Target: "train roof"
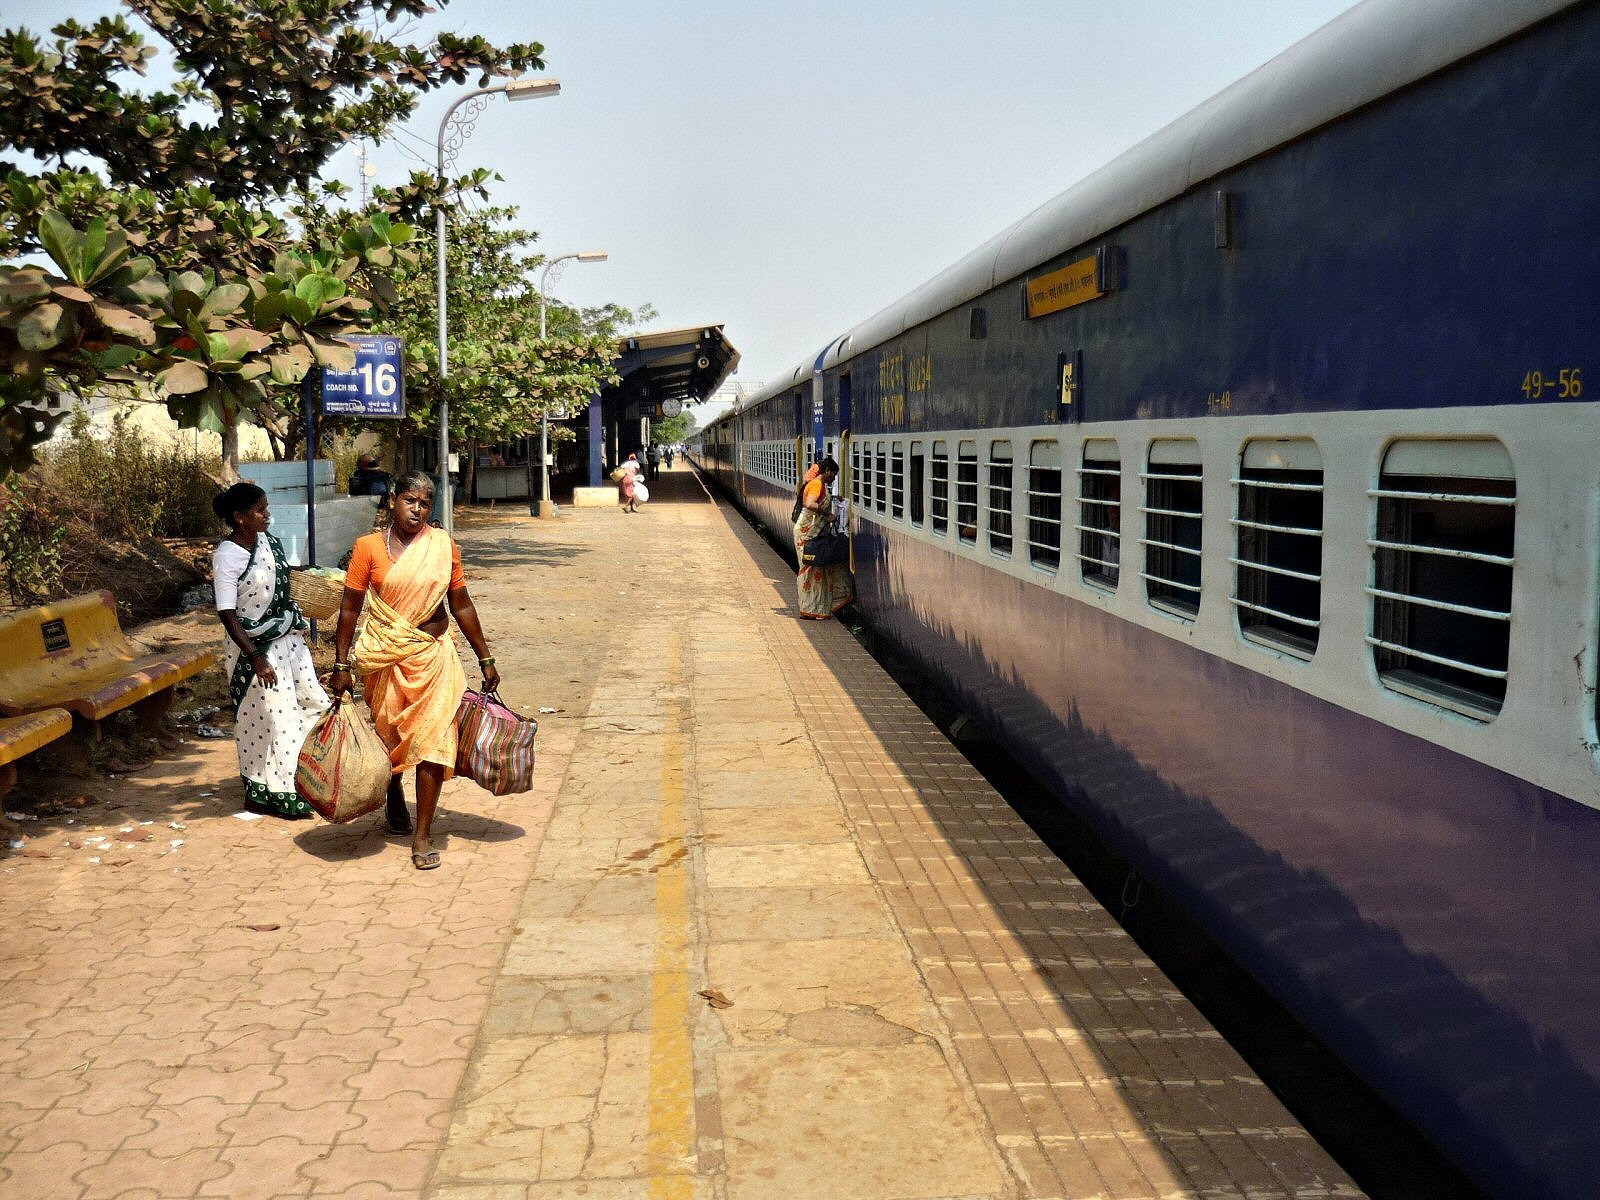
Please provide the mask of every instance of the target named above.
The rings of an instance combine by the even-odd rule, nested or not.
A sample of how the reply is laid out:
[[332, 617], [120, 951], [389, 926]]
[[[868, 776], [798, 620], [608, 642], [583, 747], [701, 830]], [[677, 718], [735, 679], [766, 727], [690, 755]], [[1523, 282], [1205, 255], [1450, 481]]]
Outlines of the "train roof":
[[1574, 0], [1366, 0], [1006, 229], [898, 301], [859, 324], [825, 350], [823, 367], [830, 367], [976, 297], [1175, 198], [1207, 180], [1422, 79], [1574, 5]]
[[831, 342], [819, 351], [796, 364], [792, 369], [770, 379], [759, 390], [717, 419], [724, 420], [802, 385], [809, 385], [813, 372], [821, 367], [823, 359], [836, 343]]

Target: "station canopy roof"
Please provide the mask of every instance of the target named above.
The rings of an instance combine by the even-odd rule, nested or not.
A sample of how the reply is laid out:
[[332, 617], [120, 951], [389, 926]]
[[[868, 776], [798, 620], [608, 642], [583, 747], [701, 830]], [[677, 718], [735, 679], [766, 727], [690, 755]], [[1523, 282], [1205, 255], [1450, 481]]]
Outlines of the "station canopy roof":
[[620, 341], [621, 355], [614, 366], [622, 381], [605, 392], [605, 399], [620, 399], [623, 417], [652, 416], [663, 401], [675, 400], [684, 408], [706, 400], [732, 374], [739, 361], [739, 352], [725, 337], [721, 324], [636, 334]]

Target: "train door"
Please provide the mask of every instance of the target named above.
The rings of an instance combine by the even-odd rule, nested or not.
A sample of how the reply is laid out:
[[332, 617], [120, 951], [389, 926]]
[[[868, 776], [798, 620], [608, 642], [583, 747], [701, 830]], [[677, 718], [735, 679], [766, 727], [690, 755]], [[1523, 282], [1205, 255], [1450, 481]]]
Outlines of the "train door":
[[832, 450], [827, 444], [825, 434], [825, 402], [822, 377], [818, 374], [813, 380], [811, 403], [810, 437], [812, 446], [813, 461], [820, 461], [823, 457], [831, 456]]
[[[851, 375], [846, 372], [839, 376], [839, 386], [837, 435], [831, 455], [842, 464], [842, 454], [848, 453], [848, 443], [852, 426]], [[849, 494], [843, 491], [843, 479], [835, 484], [838, 494]]]

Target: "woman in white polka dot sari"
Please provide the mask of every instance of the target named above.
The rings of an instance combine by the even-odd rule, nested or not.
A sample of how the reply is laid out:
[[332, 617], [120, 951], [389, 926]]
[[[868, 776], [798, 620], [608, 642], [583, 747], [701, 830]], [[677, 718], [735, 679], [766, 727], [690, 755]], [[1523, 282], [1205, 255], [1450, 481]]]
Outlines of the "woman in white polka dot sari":
[[230, 638], [225, 665], [235, 708], [237, 752], [248, 807], [292, 819], [312, 816], [312, 809], [295, 793], [294, 778], [298, 755], [307, 732], [331, 702], [316, 676], [309, 648], [300, 632], [309, 624], [289, 595], [287, 563], [281, 546], [267, 530], [269, 518], [266, 494], [253, 484], [240, 483], [217, 497], [213, 507], [232, 528], [230, 536], [219, 544], [212, 560], [217, 609]]

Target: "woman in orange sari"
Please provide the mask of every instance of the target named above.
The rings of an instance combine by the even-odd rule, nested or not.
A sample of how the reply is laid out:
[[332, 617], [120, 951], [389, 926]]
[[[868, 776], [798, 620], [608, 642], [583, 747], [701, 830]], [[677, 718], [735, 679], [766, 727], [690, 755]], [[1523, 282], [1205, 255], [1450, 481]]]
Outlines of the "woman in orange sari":
[[854, 595], [848, 566], [842, 563], [828, 566], [810, 566], [805, 563], [802, 552], [807, 541], [834, 524], [834, 514], [831, 487], [839, 472], [838, 464], [830, 457], [823, 459], [817, 476], [806, 481], [802, 486], [799, 499], [799, 513], [794, 526], [798, 571], [799, 609], [802, 619], [826, 620], [848, 604]]
[[[428, 525], [434, 498], [434, 481], [422, 471], [411, 471], [396, 481], [391, 528], [359, 538], [352, 553], [336, 636], [336, 661], [328, 686], [337, 695], [350, 689], [352, 665], [362, 672], [364, 692], [376, 729], [390, 751], [393, 774], [388, 790], [386, 816], [391, 832], [413, 834], [412, 863], [419, 870], [437, 869], [441, 860], [431, 841], [431, 825], [443, 781], [453, 775], [457, 748], [455, 718], [467, 683], [449, 627], [448, 608], [477, 655], [486, 691], [498, 687], [499, 677], [466, 586], [458, 549], [450, 535]], [[414, 831], [404, 802], [402, 775], [414, 766], [417, 815]], [[357, 620], [365, 603], [367, 619], [351, 651]]]

